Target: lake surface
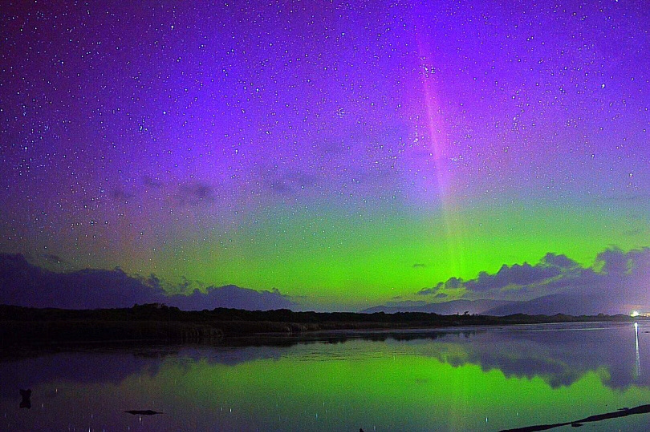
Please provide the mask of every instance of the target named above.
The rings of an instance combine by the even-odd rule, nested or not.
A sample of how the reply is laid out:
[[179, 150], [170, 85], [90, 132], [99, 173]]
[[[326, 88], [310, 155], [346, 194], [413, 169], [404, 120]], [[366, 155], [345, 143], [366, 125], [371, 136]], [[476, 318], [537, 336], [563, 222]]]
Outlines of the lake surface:
[[[415, 430], [496, 430], [568, 422], [650, 404], [650, 324], [593, 324], [520, 326], [419, 332], [328, 335], [306, 342], [286, 339], [228, 346], [100, 347], [0, 361], [0, 430], [224, 430], [356, 431]], [[650, 412], [584, 423], [582, 430], [645, 430], [650, 422]], [[30, 408], [22, 407], [19, 389], [31, 388]], [[129, 414], [127, 410], [151, 410], [165, 413], [153, 415]], [[552, 430], [576, 430], [567, 425]]]

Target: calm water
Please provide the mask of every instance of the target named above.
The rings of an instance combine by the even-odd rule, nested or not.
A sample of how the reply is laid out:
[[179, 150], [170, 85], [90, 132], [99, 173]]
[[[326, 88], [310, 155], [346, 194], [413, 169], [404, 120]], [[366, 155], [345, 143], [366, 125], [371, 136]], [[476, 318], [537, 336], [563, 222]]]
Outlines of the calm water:
[[[329, 431], [438, 430], [494, 430], [574, 421], [595, 415], [650, 404], [650, 324], [640, 324], [636, 332], [633, 325], [587, 324], [470, 329], [466, 331], [375, 334], [366, 339], [352, 335], [302, 343], [293, 341], [255, 346], [223, 347], [100, 348], [0, 361], [0, 430], [261, 430]], [[650, 422], [650, 413], [585, 423], [581, 430], [646, 430]], [[31, 408], [21, 408], [20, 389], [31, 388]], [[157, 415], [131, 415], [126, 410], [151, 410], [165, 412]], [[570, 430], [570, 425], [552, 430]]]

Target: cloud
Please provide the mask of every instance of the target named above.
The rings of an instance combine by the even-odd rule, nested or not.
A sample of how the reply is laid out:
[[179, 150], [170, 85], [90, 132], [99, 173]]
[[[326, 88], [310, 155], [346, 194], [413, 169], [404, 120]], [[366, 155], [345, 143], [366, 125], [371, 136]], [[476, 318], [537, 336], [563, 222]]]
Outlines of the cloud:
[[444, 289], [457, 289], [463, 287], [463, 281], [459, 278], [453, 277], [444, 282], [439, 282], [436, 286], [429, 288], [424, 288], [417, 292], [418, 295], [431, 295], [435, 294]]
[[535, 265], [525, 264], [503, 265], [494, 275], [482, 271], [475, 279], [465, 280], [452, 278], [433, 287], [420, 290], [415, 295], [430, 295], [437, 299], [447, 288], [465, 288], [464, 298], [486, 298], [527, 301], [519, 305], [508, 306], [508, 313], [522, 312], [531, 313], [577, 313], [581, 314], [614, 313], [628, 313], [633, 309], [650, 310], [650, 248], [635, 249], [625, 252], [613, 246], [599, 253], [592, 266], [582, 266], [564, 255], [548, 253]]
[[113, 199], [117, 201], [126, 202], [134, 198], [135, 195], [120, 188], [116, 188], [111, 191], [110, 196]]
[[579, 264], [566, 256], [552, 253], [547, 253], [537, 265], [533, 266], [527, 263], [521, 265], [517, 264], [510, 266], [504, 264], [497, 273], [491, 274], [480, 272], [477, 278], [465, 281], [459, 278], [453, 277], [430, 288], [423, 289], [417, 292], [418, 295], [433, 295], [445, 290], [464, 288], [470, 291], [481, 293], [500, 290], [509, 287], [525, 287], [551, 281], [559, 276], [564, 272], [577, 268]]
[[[221, 287], [209, 287], [204, 293], [195, 288], [190, 295], [185, 295], [189, 287], [195, 285], [187, 280], [176, 286], [163, 288], [164, 283], [153, 274], [146, 278], [129, 276], [119, 268], [111, 270], [88, 269], [63, 273], [54, 272], [31, 264], [20, 254], [0, 254], [0, 304], [6, 304], [23, 306], [80, 309], [131, 307], [135, 304], [162, 303], [188, 310], [213, 309], [217, 307], [239, 308], [253, 310], [263, 310], [287, 308], [295, 305], [290, 299], [276, 290], [261, 292], [232, 285]], [[176, 293], [169, 295], [170, 290]]]
[[177, 196], [179, 204], [182, 206], [188, 205], [193, 206], [199, 205], [205, 203], [211, 203], [216, 200], [214, 188], [206, 183], [188, 183], [179, 185]]
[[168, 298], [167, 304], [173, 305], [185, 310], [193, 310], [212, 309], [220, 307], [254, 310], [260, 310], [283, 309], [292, 307], [293, 303], [276, 289], [269, 291], [257, 291], [252, 289], [242, 288], [232, 285], [218, 287], [209, 287], [205, 293], [195, 289], [190, 295], [185, 295], [179, 294]]
[[297, 172], [289, 172], [280, 176], [276, 176], [269, 180], [269, 188], [274, 192], [280, 195], [285, 196], [293, 197], [301, 191], [316, 186], [316, 178], [311, 175], [296, 171]]
[[201, 181], [195, 180], [178, 183], [165, 183], [157, 177], [145, 175], [140, 178], [140, 183], [133, 182], [126, 186], [116, 187], [110, 192], [110, 196], [113, 200], [127, 204], [134, 202], [147, 203], [151, 200], [169, 199], [173, 205], [180, 207], [190, 207], [214, 203], [219, 197], [219, 188], [209, 183]]
[[160, 181], [150, 176], [146, 175], [142, 177], [142, 181], [145, 186], [158, 189], [159, 188], [161, 188], [165, 185]]
[[437, 285], [436, 287], [428, 288], [424, 288], [417, 292], [418, 295], [431, 295], [437, 293], [439, 289]]
[[627, 272], [633, 264], [630, 257], [621, 250], [617, 248], [613, 248], [604, 251], [598, 254], [596, 258], [596, 263], [601, 266], [601, 271], [608, 274], [622, 274]]
[[565, 255], [561, 254], [560, 255], [549, 252], [542, 258], [542, 262], [546, 264], [546, 265], [558, 267], [564, 269], [569, 269], [577, 267], [578, 263], [576, 261], [572, 260]]
[[468, 281], [464, 284], [467, 289], [474, 291], [487, 291], [504, 288], [513, 285], [528, 285], [541, 282], [555, 277], [561, 274], [561, 269], [555, 266], [548, 266], [544, 265], [532, 266], [525, 262], [523, 265], [516, 264], [512, 266], [503, 265], [499, 271], [495, 274], [491, 275], [485, 272], [479, 273], [478, 278], [473, 280]]

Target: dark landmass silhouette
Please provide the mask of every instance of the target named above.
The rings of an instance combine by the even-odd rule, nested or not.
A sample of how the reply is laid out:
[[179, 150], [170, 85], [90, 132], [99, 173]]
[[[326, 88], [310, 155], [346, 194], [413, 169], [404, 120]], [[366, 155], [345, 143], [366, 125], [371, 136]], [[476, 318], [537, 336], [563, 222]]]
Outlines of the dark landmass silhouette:
[[403, 313], [387, 314], [380, 312], [371, 314], [344, 312], [296, 312], [286, 309], [263, 311], [253, 311], [226, 308], [198, 311], [185, 311], [161, 304], [144, 304], [129, 308], [82, 310], [44, 308], [44, 309], [5, 305], [0, 305], [0, 345], [15, 345], [35, 343], [82, 342], [97, 341], [169, 341], [192, 342], [216, 341], [229, 337], [257, 335], [291, 335], [324, 330], [367, 330], [414, 329], [473, 326], [574, 322], [593, 322], [597, 321], [632, 322], [633, 318], [626, 315], [573, 316], [560, 314], [551, 316], [515, 314], [502, 317], [469, 314], [443, 315], [424, 313]]
[[159, 412], [151, 410], [128, 410], [124, 412], [127, 413], [134, 415], [147, 415], [147, 416], [160, 414], [164, 414], [163, 412]]
[[467, 312], [471, 314], [479, 314], [506, 315], [519, 312], [519, 311], [504, 314], [492, 313], [487, 312], [496, 308], [504, 306], [516, 305], [523, 302], [502, 301], [496, 300], [452, 300], [439, 303], [413, 302], [409, 301], [403, 302], [394, 302], [365, 309], [360, 312], [365, 313], [371, 313], [382, 312], [386, 313], [409, 312], [433, 313], [446, 315], [447, 314], [461, 314]]
[[507, 304], [499, 305], [484, 312], [490, 315], [509, 315], [515, 313], [552, 315], [560, 313], [569, 313], [577, 315], [587, 315], [593, 313], [593, 311], [602, 311], [621, 310], [620, 298], [608, 292], [603, 293], [592, 293], [588, 295], [581, 293], [561, 293], [543, 296], [524, 302], [514, 302]]

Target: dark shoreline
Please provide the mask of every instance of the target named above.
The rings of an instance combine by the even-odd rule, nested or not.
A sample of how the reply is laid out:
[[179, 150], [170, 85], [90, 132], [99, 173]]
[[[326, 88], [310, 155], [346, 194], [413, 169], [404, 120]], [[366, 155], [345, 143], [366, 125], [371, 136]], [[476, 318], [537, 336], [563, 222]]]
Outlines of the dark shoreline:
[[558, 314], [553, 316], [516, 314], [502, 317], [481, 315], [441, 315], [430, 313], [374, 313], [370, 314], [339, 312], [326, 313], [310, 312], [295, 312], [284, 309], [268, 311], [252, 311], [222, 308], [200, 311], [183, 311], [178, 308], [155, 304], [146, 304], [130, 308], [85, 310], [45, 309], [0, 305], [0, 346], [39, 345], [57, 343], [136, 341], [148, 342], [213, 343], [239, 337], [290, 336], [302, 335], [325, 331], [362, 331], [428, 329], [525, 324], [595, 322], [633, 322], [639, 319], [624, 315], [575, 316]]

